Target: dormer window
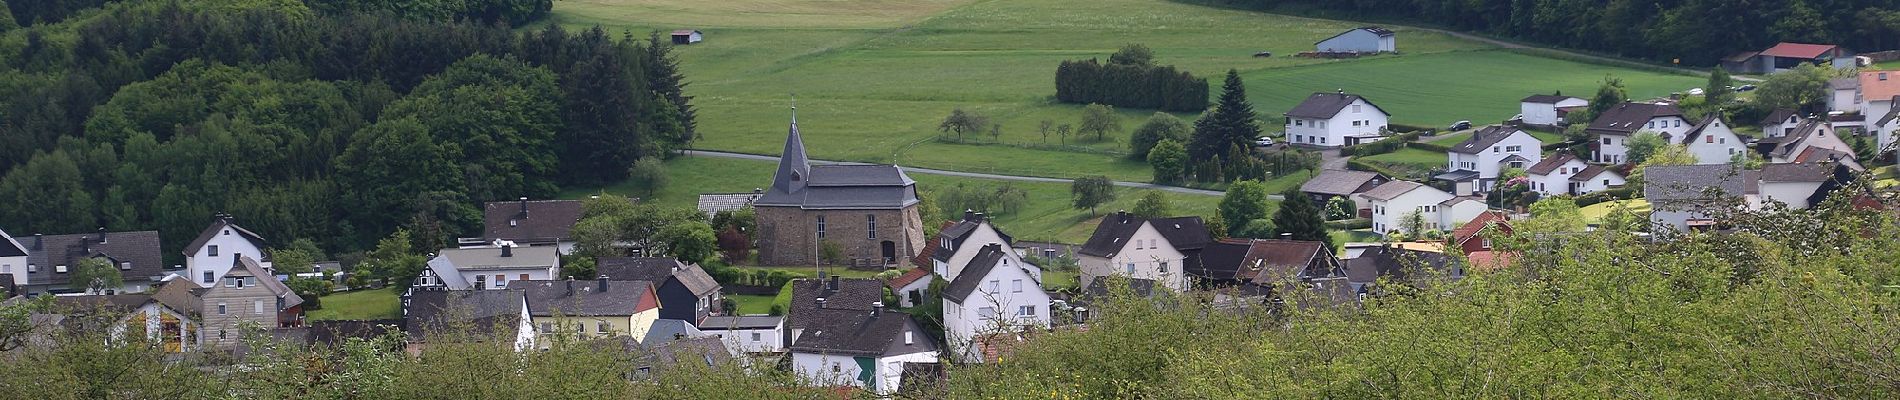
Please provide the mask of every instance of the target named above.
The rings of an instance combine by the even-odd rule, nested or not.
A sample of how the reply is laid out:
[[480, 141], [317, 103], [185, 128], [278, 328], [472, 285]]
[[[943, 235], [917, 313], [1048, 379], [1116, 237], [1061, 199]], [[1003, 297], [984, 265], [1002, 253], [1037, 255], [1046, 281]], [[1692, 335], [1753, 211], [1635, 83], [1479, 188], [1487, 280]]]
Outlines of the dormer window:
[[68, 272], [67, 267], [66, 265], [56, 265], [55, 270], [56, 273], [66, 273]]
[[27, 271], [30, 273], [37, 273], [37, 266], [34, 264], [28, 264], [27, 267]]
[[509, 225], [510, 227], [514, 227], [518, 226], [518, 220], [514, 219], [510, 219], [509, 221]]
[[132, 268], [132, 264], [129, 262], [121, 262], [120, 265], [120, 269], [123, 270], [129, 270]]

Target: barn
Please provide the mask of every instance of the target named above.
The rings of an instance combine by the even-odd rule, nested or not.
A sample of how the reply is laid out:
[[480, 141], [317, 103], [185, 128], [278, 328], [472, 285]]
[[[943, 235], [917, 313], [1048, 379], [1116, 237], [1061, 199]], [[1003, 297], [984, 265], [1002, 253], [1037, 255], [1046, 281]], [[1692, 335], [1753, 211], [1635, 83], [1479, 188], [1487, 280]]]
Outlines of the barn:
[[673, 43], [681, 45], [697, 43], [703, 41], [703, 34], [701, 31], [689, 29], [671, 31], [671, 38]]
[[1366, 26], [1352, 29], [1323, 40], [1316, 42], [1316, 51], [1323, 53], [1363, 53], [1396, 52], [1395, 33], [1391, 30], [1375, 26]]

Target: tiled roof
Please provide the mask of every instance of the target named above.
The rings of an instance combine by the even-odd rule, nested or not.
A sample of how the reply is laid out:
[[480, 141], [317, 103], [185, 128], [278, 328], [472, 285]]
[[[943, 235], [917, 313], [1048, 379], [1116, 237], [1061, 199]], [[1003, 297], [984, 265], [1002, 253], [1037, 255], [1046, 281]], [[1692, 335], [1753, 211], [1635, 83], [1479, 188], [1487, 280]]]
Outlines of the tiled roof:
[[[65, 285], [69, 283], [72, 270], [80, 260], [92, 257], [105, 257], [113, 261], [114, 267], [121, 267], [121, 263], [131, 263], [131, 268], [119, 271], [125, 282], [151, 281], [164, 277], [163, 257], [161, 253], [159, 233], [155, 231], [135, 231], [131, 232], [103, 232], [105, 240], [100, 242], [101, 233], [54, 235], [38, 235], [24, 238], [19, 243], [28, 250], [28, 264], [37, 266], [36, 272], [26, 272], [24, 267], [16, 272], [28, 274], [28, 283], [34, 285]], [[58, 273], [56, 266], [68, 266], [68, 273]]]
[[1212, 241], [1207, 229], [1198, 216], [1144, 219], [1122, 212], [1106, 216], [1079, 252], [1086, 255], [1105, 256], [1120, 251], [1124, 246], [1140, 228], [1144, 222], [1149, 223], [1178, 251], [1198, 250]]
[[1838, 46], [1825, 44], [1812, 44], [1785, 42], [1781, 42], [1770, 48], [1758, 53], [1761, 55], [1780, 57], [1808, 59], [1814, 59], [1819, 57], [1836, 48]]
[[701, 321], [699, 325], [701, 330], [757, 329], [769, 329], [777, 327], [783, 323], [784, 316], [708, 316]]
[[[804, 331], [789, 349], [794, 352], [850, 355], [857, 356], [875, 356], [887, 354], [908, 354], [935, 350], [935, 346], [923, 332], [912, 331], [912, 344], [906, 345], [901, 342], [904, 331], [912, 329], [911, 318], [908, 314], [887, 309], [877, 311], [826, 308], [812, 310], [799, 317], [811, 322], [805, 324]], [[892, 351], [893, 346], [899, 350]]]
[[1786, 109], [1776, 109], [1771, 112], [1758, 123], [1758, 125], [1776, 125], [1784, 123], [1789, 119], [1798, 116], [1794, 110]]
[[1453, 243], [1457, 243], [1461, 244], [1467, 240], [1478, 235], [1485, 228], [1492, 225], [1494, 223], [1502, 225], [1508, 224], [1509, 216], [1502, 211], [1492, 210], [1488, 210], [1483, 212], [1477, 217], [1453, 230], [1451, 235]]
[[437, 256], [445, 258], [457, 269], [463, 271], [484, 270], [540, 268], [551, 268], [557, 265], [559, 256], [557, 246], [541, 246], [527, 247], [518, 246], [508, 249], [510, 256], [502, 256], [503, 248], [486, 247], [459, 249], [441, 249]]
[[[1708, 189], [1712, 189], [1717, 193], [1730, 196], [1739, 196], [1746, 193], [1744, 174], [1735, 166], [1724, 164], [1706, 165], [1652, 166], [1644, 168], [1644, 197], [1654, 203], [1670, 201], [1697, 200], [1702, 198]], [[1658, 208], [1665, 205], [1657, 203]]]
[[404, 300], [405, 329], [412, 341], [420, 341], [433, 331], [462, 327], [474, 329], [478, 333], [489, 333], [512, 332], [521, 317], [524, 294], [519, 290], [465, 290], [455, 291], [418, 289], [412, 291]]
[[484, 203], [484, 239], [513, 241], [524, 244], [533, 243], [553, 243], [568, 239], [571, 231], [581, 217], [583, 206], [580, 200], [548, 200], [532, 201], [521, 200]]
[[1308, 271], [1309, 264], [1317, 258], [1330, 258], [1330, 252], [1323, 242], [1283, 240], [1262, 240], [1257, 239], [1248, 241], [1248, 250], [1237, 269], [1236, 278], [1253, 282], [1260, 285], [1269, 285], [1287, 278], [1302, 279], [1312, 275], [1327, 275], [1332, 271]]
[[1597, 165], [1589, 165], [1569, 179], [1571, 181], [1581, 182], [1593, 179], [1599, 175], [1605, 173], [1616, 175], [1616, 173], [1603, 166]]
[[911, 269], [900, 275], [886, 282], [886, 286], [894, 291], [909, 285], [925, 277], [931, 276], [932, 272], [926, 268], [919, 267]]
[[1526, 170], [1527, 174], [1532, 175], [1548, 175], [1553, 172], [1559, 167], [1572, 161], [1579, 160], [1574, 155], [1567, 152], [1560, 152], [1543, 159]]
[[1363, 196], [1369, 199], [1382, 201], [1391, 200], [1423, 186], [1418, 183], [1407, 181], [1395, 181], [1388, 182], [1368, 191], [1364, 192]]
[[[1900, 119], [1900, 107], [1892, 107], [1892, 109], [1879, 120], [1875, 125], [1884, 126], [1897, 119]], [[1896, 95], [1890, 100], [1890, 104], [1900, 105], [1900, 95]]]
[[[965, 246], [965, 240], [978, 228], [987, 223], [982, 215], [966, 212], [965, 219], [954, 222], [939, 232], [939, 242], [944, 238], [950, 239], [952, 243], [952, 248], [960, 249]], [[1006, 246], [1013, 242], [1013, 238], [993, 225], [989, 225]], [[954, 251], [945, 252], [941, 251], [932, 251], [935, 260], [947, 262], [954, 255]]]
[[[939, 241], [933, 240], [926, 240], [924, 245], [911, 260], [913, 265], [920, 268], [934, 268], [933, 260], [939, 248]], [[944, 221], [939, 227], [940, 235], [943, 230], [948, 229], [958, 222], [954, 221]]]
[[1779, 163], [1762, 165], [1759, 174], [1760, 180], [1764, 182], [1824, 182], [1833, 177], [1835, 170], [1833, 164], [1810, 163]]
[[1383, 178], [1380, 174], [1371, 172], [1348, 170], [1338, 170], [1328, 169], [1308, 180], [1300, 186], [1302, 192], [1344, 196], [1352, 194], [1368, 182]]
[[1606, 110], [1592, 121], [1587, 130], [1592, 133], [1629, 135], [1644, 129], [1651, 119], [1659, 117], [1676, 116], [1680, 118], [1683, 114], [1675, 105], [1626, 102]]
[[1356, 101], [1365, 100], [1367, 105], [1382, 113], [1386, 113], [1383, 109], [1358, 95], [1339, 92], [1331, 93], [1315, 92], [1283, 115], [1290, 117], [1326, 119], [1331, 118], [1351, 104]]
[[229, 227], [236, 233], [249, 241], [256, 247], [260, 249], [268, 248], [266, 241], [258, 235], [237, 225], [229, 215], [219, 214], [214, 217], [212, 222], [205, 230], [183, 249], [182, 254], [188, 257], [195, 254], [213, 238], [217, 236], [223, 228]]
[[1725, 123], [1719, 113], [1712, 113], [1683, 134], [1684, 136], [1683, 143], [1690, 143], [1697, 139], [1712, 126]]
[[1107, 286], [1112, 282], [1118, 280], [1125, 282], [1132, 295], [1140, 297], [1150, 297], [1153, 293], [1157, 283], [1153, 280], [1115, 276], [1098, 276], [1089, 282], [1083, 293], [1088, 297], [1100, 297], [1110, 295], [1113, 291]]
[[1900, 71], [1864, 71], [1859, 74], [1859, 81], [1861, 98], [1869, 102], [1887, 100], [1900, 96]]
[[26, 248], [22, 245], [13, 237], [3, 230], [0, 230], [0, 257], [19, 257], [29, 255]]
[[[1007, 262], [1008, 256], [1012, 250], [999, 244], [985, 245], [972, 259], [969, 263], [956, 278], [945, 287], [942, 293], [943, 299], [963, 303], [974, 293], [980, 284], [1000, 263]], [[1026, 268], [1030, 267], [1019, 262], [1011, 266], [1019, 268]]]
[[763, 196], [763, 192], [753, 193], [711, 194], [704, 194], [698, 195], [696, 209], [706, 214], [710, 217], [722, 211], [728, 211], [739, 210], [751, 206], [756, 199]]
[[[788, 328], [807, 328], [812, 320], [805, 316], [821, 311], [816, 299], [822, 298], [826, 300], [823, 310], [870, 310], [874, 302], [882, 302], [885, 287], [882, 281], [874, 279], [844, 279], [833, 276], [826, 279], [800, 279], [792, 281], [791, 288], [793, 292], [787, 320]], [[827, 290], [825, 286], [830, 279], [837, 279], [837, 290]]]
[[670, 319], [658, 319], [653, 321], [645, 335], [640, 342], [650, 346], [663, 344], [672, 341], [703, 337], [708, 335], [684, 320]]
[[570, 316], [624, 316], [637, 314], [660, 306], [653, 296], [654, 282], [633, 280], [607, 280], [603, 291], [601, 280], [566, 280], [562, 281], [530, 280], [508, 282], [509, 290], [521, 290], [527, 299], [530, 313], [535, 316], [565, 315]]
[[1358, 257], [1344, 261], [1344, 268], [1349, 281], [1356, 284], [1374, 283], [1381, 277], [1389, 277], [1395, 280], [1402, 280], [1415, 273], [1427, 268], [1443, 268], [1452, 262], [1451, 258], [1441, 253], [1405, 249], [1396, 247], [1376, 246], [1367, 249]]
[[719, 291], [720, 285], [697, 264], [683, 263], [670, 257], [606, 257], [598, 260], [597, 267], [597, 276], [604, 276], [613, 280], [629, 280], [653, 282], [657, 285], [662, 285], [670, 279], [678, 279], [683, 286], [696, 295], [703, 296]]
[[1559, 95], [1549, 95], [1539, 94], [1537, 95], [1532, 95], [1522, 99], [1521, 102], [1525, 103], [1554, 104], [1571, 99], [1577, 99], [1576, 97]]

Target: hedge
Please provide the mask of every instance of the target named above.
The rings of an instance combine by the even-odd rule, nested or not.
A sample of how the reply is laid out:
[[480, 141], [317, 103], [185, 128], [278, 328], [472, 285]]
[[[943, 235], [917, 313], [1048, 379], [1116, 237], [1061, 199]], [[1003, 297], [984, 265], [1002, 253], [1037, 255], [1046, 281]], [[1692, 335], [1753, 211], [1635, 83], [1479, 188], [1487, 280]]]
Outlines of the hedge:
[[1578, 207], [1585, 207], [1610, 201], [1631, 199], [1635, 197], [1637, 188], [1627, 187], [1613, 189], [1585, 194], [1577, 197], [1575, 201]]
[[1435, 152], [1448, 153], [1451, 151], [1449, 146], [1442, 145], [1428, 142], [1413, 142], [1407, 145], [1408, 147]]
[[1374, 164], [1356, 158], [1348, 160], [1347, 165], [1348, 169], [1361, 171], [1372, 172], [1380, 174], [1389, 177], [1397, 178], [1403, 176], [1409, 176], [1404, 174], [1400, 174]]
[[1371, 228], [1372, 221], [1368, 218], [1355, 218], [1343, 220], [1327, 221], [1324, 223], [1327, 228], [1337, 230], [1346, 230], [1367, 229]]
[[1374, 142], [1342, 147], [1339, 152], [1343, 156], [1366, 156], [1390, 153], [1405, 147], [1410, 142], [1419, 138], [1422, 133], [1415, 131], [1387, 137]]

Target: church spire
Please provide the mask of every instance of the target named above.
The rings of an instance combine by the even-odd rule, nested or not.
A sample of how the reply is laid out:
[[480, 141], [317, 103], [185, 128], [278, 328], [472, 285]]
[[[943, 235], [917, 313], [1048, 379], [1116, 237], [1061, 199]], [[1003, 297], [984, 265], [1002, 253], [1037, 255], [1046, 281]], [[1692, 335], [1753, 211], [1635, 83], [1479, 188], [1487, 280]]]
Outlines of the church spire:
[[792, 109], [792, 115], [787, 138], [779, 160], [779, 165], [773, 181], [772, 190], [787, 193], [795, 193], [801, 191], [806, 186], [806, 182], [810, 177], [810, 166], [796, 121], [796, 108], [794, 95]]

